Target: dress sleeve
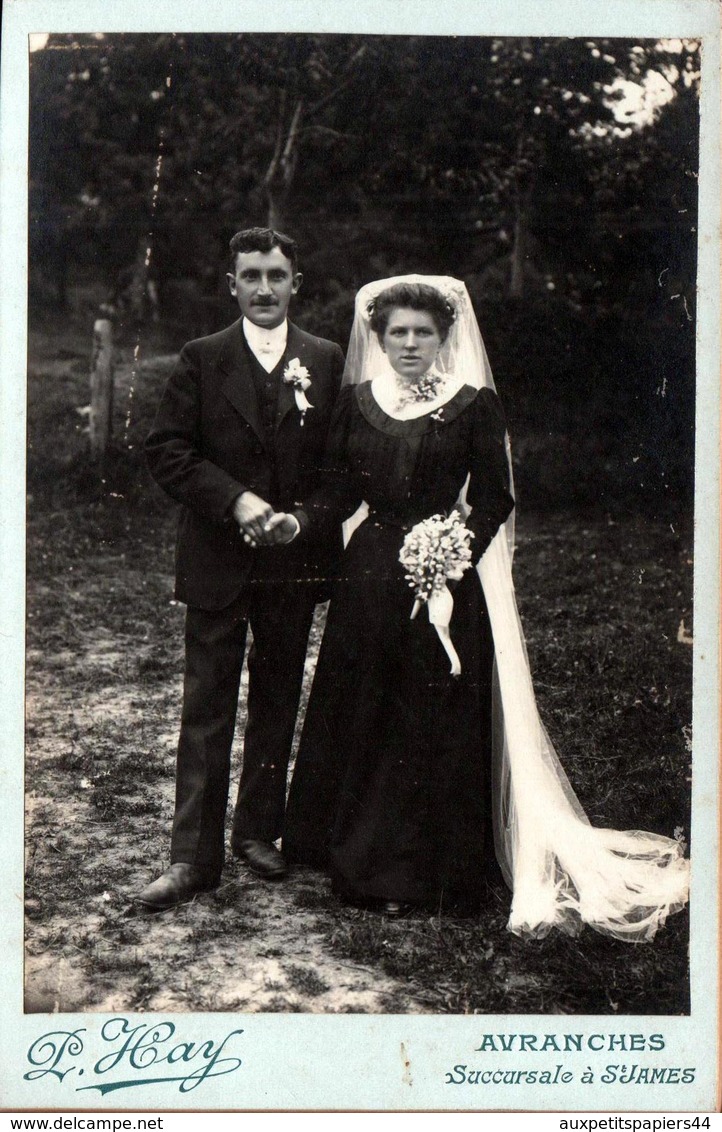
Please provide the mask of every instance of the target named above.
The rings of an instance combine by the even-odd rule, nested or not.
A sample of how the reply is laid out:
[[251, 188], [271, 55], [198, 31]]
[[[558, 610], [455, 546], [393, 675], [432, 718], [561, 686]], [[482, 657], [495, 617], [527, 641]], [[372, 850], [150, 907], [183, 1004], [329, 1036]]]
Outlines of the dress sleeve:
[[510, 479], [505, 440], [506, 436], [506, 424], [500, 401], [491, 389], [481, 389], [470, 410], [474, 414], [471, 447], [470, 472], [467, 502], [472, 509], [465, 523], [475, 533], [472, 548], [475, 563], [481, 558], [501, 525], [508, 517], [515, 505], [510, 489]]
[[320, 470], [318, 488], [304, 500], [304, 510], [307, 516], [311, 532], [315, 534], [326, 533], [338, 526], [359, 507], [362, 501], [362, 496], [353, 481], [348, 460], [348, 442], [353, 411], [355, 392], [355, 386], [346, 386], [341, 389], [333, 411], [328, 433], [326, 452]]

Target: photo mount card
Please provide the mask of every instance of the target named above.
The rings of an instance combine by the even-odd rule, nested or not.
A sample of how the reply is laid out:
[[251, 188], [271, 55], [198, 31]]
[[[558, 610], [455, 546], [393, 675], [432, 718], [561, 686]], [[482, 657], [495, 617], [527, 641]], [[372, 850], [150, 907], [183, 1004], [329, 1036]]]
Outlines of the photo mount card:
[[[6, 743], [0, 809], [5, 867], [0, 1045], [3, 1067], [0, 1104], [4, 1110], [159, 1110], [716, 1111], [719, 1105], [719, 717], [720, 31], [718, 6], [710, 0], [639, 0], [596, 7], [592, 0], [555, 0], [534, 8], [455, 0], [442, 10], [427, 0], [399, 6], [386, 0], [365, 0], [352, 11], [320, 9], [309, 0], [286, 0], [268, 11], [222, 1], [206, 12], [185, 3], [148, 8], [132, 0], [113, 12], [93, 0], [12, 0], [4, 6], [0, 115], [0, 357], [0, 548], [4, 577], [0, 601], [0, 634], [6, 646], [0, 688]], [[337, 948], [314, 982], [304, 955], [326, 954], [315, 936], [318, 889], [290, 897], [232, 866], [223, 903], [204, 899], [145, 921], [128, 907], [136, 875], [147, 881], [163, 860], [146, 861], [139, 790], [130, 796], [129, 820], [137, 841], [123, 862], [108, 843], [121, 790], [113, 777], [116, 746], [159, 691], [163, 664], [144, 649], [139, 625], [152, 601], [127, 611], [133, 630], [110, 646], [104, 618], [90, 631], [80, 620], [83, 602], [103, 602], [110, 620], [123, 573], [158, 598], [158, 622], [179, 653], [183, 611], [172, 594], [168, 569], [171, 527], [142, 546], [125, 548], [95, 580], [96, 594], [73, 583], [91, 553], [89, 524], [71, 508], [61, 490], [32, 538], [46, 540], [28, 578], [25, 537], [37, 513], [26, 472], [56, 428], [85, 436], [88, 407], [76, 392], [103, 352], [94, 297], [75, 296], [74, 316], [88, 325], [87, 359], [69, 347], [62, 315], [54, 317], [40, 357], [28, 328], [37, 233], [34, 210], [67, 207], [62, 194], [40, 204], [28, 166], [35, 141], [28, 108], [33, 96], [42, 109], [43, 92], [32, 87], [31, 55], [57, 47], [56, 37], [95, 37], [100, 48], [125, 36], [172, 35], [271, 36], [277, 44], [304, 34], [372, 36], [401, 52], [405, 37], [490, 38], [534, 48], [554, 40], [634, 39], [700, 44], [700, 167], [689, 174], [698, 186], [698, 231], [683, 236], [697, 263], [693, 551], [694, 618], [675, 626], [678, 647], [692, 654], [693, 727], [686, 732], [691, 754], [691, 827], [677, 835], [690, 843], [689, 983], [663, 992], [676, 1006], [662, 1014], [647, 999], [640, 1010], [616, 1003], [611, 984], [599, 1013], [585, 1012], [565, 995], [560, 965], [543, 1010], [484, 1010], [476, 983], [464, 997], [420, 999], [404, 969], [414, 921], [389, 923], [387, 951], [376, 927], [368, 930], [369, 958], [363, 952], [364, 909], [333, 910]], [[65, 232], [103, 260], [95, 203], [101, 177], [90, 165], [82, 203], [87, 224]], [[586, 930], [562, 952], [594, 973], [623, 947]], [[489, 973], [517, 1004], [526, 955], [550, 946], [548, 939], [523, 941], [502, 971], [489, 962]], [[123, 443], [131, 445], [147, 359], [139, 348], [128, 365]], [[139, 191], [151, 210], [164, 191], [163, 162], [177, 160], [160, 136]], [[49, 622], [37, 663], [47, 682], [40, 708], [27, 665], [33, 619]], [[55, 885], [65, 893], [77, 888], [76, 916], [65, 937], [47, 911]], [[104, 132], [90, 101], [64, 162], [82, 161], [87, 140]], [[43, 433], [33, 432], [32, 412], [51, 381], [73, 389], [74, 403], [44, 406]], [[195, 986], [196, 933], [217, 946], [215, 976]], [[521, 565], [549, 531], [544, 521], [525, 527], [519, 519]], [[377, 274], [414, 272], [420, 244], [404, 263], [398, 243]], [[115, 700], [93, 682], [112, 668], [116, 684], [135, 680], [133, 695]], [[190, 339], [216, 328], [213, 302], [189, 316]], [[162, 805], [147, 810], [149, 822], [171, 820], [172, 768], [166, 771]], [[216, 231], [210, 186], [191, 227]], [[470, 928], [455, 927], [447, 940], [483, 942], [483, 911]], [[32, 755], [43, 742], [52, 789], [37, 783]], [[151, 971], [166, 934], [163, 995]], [[67, 524], [75, 525], [74, 544], [61, 573], [52, 555], [69, 544]], [[156, 732], [132, 763], [139, 782], [157, 736]], [[173, 83], [172, 69], [147, 81], [159, 98]], [[628, 948], [630, 965], [644, 948], [662, 947], [672, 919], [656, 941]], [[493, 917], [506, 918], [510, 896], [497, 887]], [[180, 722], [180, 681], [175, 678], [168, 718]], [[276, 913], [281, 943], [259, 939]], [[118, 121], [113, 145], [129, 144], [128, 121]], [[235, 1000], [229, 988], [245, 977], [253, 989]], [[103, 638], [105, 653], [93, 668], [89, 648]], [[681, 299], [663, 280], [658, 284], [677, 312]], [[70, 447], [61, 479], [78, 475]], [[157, 249], [150, 225], [145, 261], [146, 269]], [[664, 663], [655, 693], [664, 711]], [[93, 856], [107, 869], [87, 881]], [[564, 224], [559, 224], [560, 272], [564, 270]], [[46, 885], [37, 895], [30, 881], [41, 870]], [[171, 357], [158, 359], [158, 375], [170, 372]], [[166, 756], [178, 736], [159, 737]], [[646, 560], [633, 583], [645, 587]], [[52, 699], [65, 674], [65, 699]], [[296, 984], [288, 994], [289, 953]], [[86, 81], [70, 66], [67, 83]], [[74, 988], [94, 985], [85, 1002]], [[610, 514], [608, 546], [618, 537]], [[145, 318], [155, 318], [151, 288]], [[149, 554], [166, 554], [157, 569]], [[504, 1000], [498, 983], [490, 1001]]]

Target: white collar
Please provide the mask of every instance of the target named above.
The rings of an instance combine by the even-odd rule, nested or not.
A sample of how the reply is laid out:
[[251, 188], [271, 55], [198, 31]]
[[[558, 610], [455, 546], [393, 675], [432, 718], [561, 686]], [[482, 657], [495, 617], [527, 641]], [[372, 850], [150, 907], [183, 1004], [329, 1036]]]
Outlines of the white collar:
[[436, 397], [429, 401], [423, 400], [399, 403], [399, 391], [395, 374], [390, 367], [371, 380], [371, 391], [375, 401], [387, 415], [399, 420], [410, 420], [436, 413], [459, 392], [462, 382], [452, 373], [445, 374], [445, 380]]
[[275, 353], [280, 357], [286, 346], [288, 330], [288, 319], [284, 320], [279, 326], [271, 328], [257, 326], [244, 316], [242, 322], [243, 332], [246, 339], [253, 352]]

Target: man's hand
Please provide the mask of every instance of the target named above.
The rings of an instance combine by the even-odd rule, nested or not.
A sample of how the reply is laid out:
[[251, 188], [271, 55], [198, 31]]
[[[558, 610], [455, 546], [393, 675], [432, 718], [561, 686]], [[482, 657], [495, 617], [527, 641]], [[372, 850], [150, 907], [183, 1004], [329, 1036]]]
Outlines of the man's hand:
[[266, 523], [264, 528], [265, 538], [265, 545], [274, 546], [284, 546], [291, 542], [300, 531], [300, 525], [295, 516], [287, 513], [280, 512], [274, 514]]
[[272, 507], [262, 499], [250, 491], [245, 491], [236, 498], [233, 507], [233, 516], [239, 526], [245, 542], [253, 546], [261, 545], [266, 541], [265, 526], [274, 514]]
[[239, 526], [245, 542], [252, 547], [264, 546], [271, 547], [280, 547], [288, 544], [297, 536], [301, 527], [295, 516], [283, 512], [275, 513], [270, 505], [252, 492], [246, 491], [237, 497], [233, 506], [233, 516]]

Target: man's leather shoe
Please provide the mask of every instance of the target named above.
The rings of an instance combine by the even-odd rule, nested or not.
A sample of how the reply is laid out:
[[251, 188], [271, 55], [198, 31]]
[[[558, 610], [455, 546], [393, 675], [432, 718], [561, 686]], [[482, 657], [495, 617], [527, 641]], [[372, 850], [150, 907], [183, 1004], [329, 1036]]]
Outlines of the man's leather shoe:
[[239, 843], [236, 855], [244, 860], [253, 872], [266, 879], [278, 879], [285, 875], [287, 871], [286, 862], [282, 854], [272, 843], [256, 840], [244, 840]]
[[150, 910], [163, 910], [191, 900], [197, 893], [218, 887], [218, 879], [212, 879], [189, 863], [175, 863], [158, 878], [146, 887], [139, 895], [138, 902]]

